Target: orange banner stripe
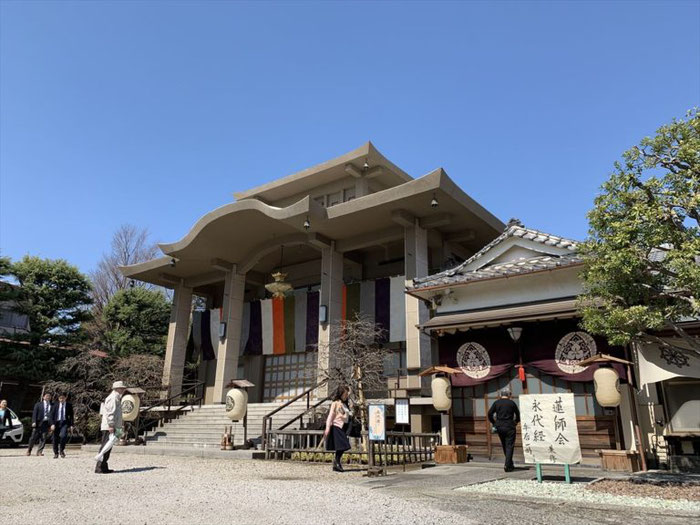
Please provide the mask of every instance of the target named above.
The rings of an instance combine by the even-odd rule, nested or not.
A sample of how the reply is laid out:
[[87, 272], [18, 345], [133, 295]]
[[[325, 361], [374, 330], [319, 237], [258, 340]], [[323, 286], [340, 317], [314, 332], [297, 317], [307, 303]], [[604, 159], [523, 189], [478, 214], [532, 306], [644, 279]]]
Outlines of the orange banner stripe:
[[273, 298], [272, 302], [273, 316], [273, 354], [285, 354], [285, 340], [284, 317], [284, 298]]

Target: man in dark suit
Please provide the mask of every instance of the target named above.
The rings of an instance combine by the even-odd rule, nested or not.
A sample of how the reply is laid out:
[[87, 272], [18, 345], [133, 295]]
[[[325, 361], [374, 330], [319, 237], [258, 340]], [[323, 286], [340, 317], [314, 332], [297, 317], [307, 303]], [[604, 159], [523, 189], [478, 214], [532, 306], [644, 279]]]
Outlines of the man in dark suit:
[[74, 425], [74, 418], [73, 407], [71, 403], [67, 402], [66, 394], [62, 393], [58, 395], [58, 402], [54, 404], [51, 410], [49, 418], [50, 429], [53, 433], [53, 443], [54, 459], [59, 458], [59, 453], [62, 458], [65, 458], [65, 446], [68, 435], [68, 430]]
[[517, 404], [511, 398], [511, 393], [509, 389], [503, 389], [500, 394], [500, 399], [494, 402], [488, 413], [488, 419], [495, 428], [498, 433], [501, 442], [505, 457], [504, 469], [506, 473], [514, 470], [513, 456], [516, 436], [516, 427], [520, 420], [520, 414]]
[[51, 394], [45, 393], [42, 400], [35, 404], [32, 417], [32, 425], [33, 431], [28, 444], [27, 456], [31, 455], [34, 444], [38, 441], [38, 445], [37, 456], [43, 456], [43, 450], [45, 446], [46, 438], [49, 427], [49, 419], [52, 405], [51, 400]]

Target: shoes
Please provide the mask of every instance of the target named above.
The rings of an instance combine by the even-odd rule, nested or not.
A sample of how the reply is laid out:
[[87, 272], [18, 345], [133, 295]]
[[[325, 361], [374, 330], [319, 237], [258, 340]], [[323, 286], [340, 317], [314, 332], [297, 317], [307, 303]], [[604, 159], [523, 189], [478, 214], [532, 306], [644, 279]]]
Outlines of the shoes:
[[333, 471], [338, 472], [344, 472], [344, 470], [340, 462], [333, 460]]
[[107, 474], [112, 473], [115, 471], [112, 469], [106, 469], [102, 471], [103, 474]]
[[61, 458], [65, 458], [66, 456], [64, 452], [63, 451], [61, 452], [60, 453]]
[[54, 454], [54, 459], [58, 459], [59, 457], [59, 455], [58, 454]]
[[27, 450], [26, 455], [27, 456], [31, 456], [31, 450]]
[[99, 474], [103, 473], [102, 464], [102, 462], [97, 462], [95, 468], [94, 472]]
[[513, 472], [515, 470], [514, 467], [504, 467], [504, 471], [508, 473], [509, 472]]
[[44, 455], [43, 452], [37, 451], [36, 456], [42, 456]]

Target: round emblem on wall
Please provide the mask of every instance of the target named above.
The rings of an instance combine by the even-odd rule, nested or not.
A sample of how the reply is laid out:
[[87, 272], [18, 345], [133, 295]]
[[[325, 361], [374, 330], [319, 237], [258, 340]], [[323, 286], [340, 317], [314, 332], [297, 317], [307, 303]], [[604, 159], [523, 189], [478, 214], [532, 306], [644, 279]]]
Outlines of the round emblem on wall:
[[489, 355], [486, 349], [480, 344], [473, 342], [467, 342], [458, 349], [457, 356], [457, 364], [464, 374], [473, 379], [480, 379], [486, 377], [489, 373], [491, 369], [491, 363]]
[[592, 336], [585, 332], [579, 331], [566, 334], [558, 343], [555, 354], [555, 360], [560, 370], [568, 374], [577, 374], [585, 371], [587, 367], [578, 366], [579, 362], [593, 356], [597, 353], [596, 345]]

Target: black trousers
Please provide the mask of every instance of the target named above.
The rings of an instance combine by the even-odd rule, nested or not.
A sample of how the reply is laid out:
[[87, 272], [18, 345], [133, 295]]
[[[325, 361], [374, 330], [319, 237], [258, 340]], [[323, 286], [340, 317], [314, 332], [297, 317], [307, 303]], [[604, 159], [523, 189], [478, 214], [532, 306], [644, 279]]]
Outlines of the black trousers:
[[503, 450], [505, 457], [505, 461], [504, 466], [506, 469], [510, 469], [514, 468], [513, 457], [516, 435], [516, 430], [515, 426], [497, 426], [497, 432], [502, 445]]
[[64, 452], [66, 443], [68, 438], [68, 426], [66, 421], [56, 423], [53, 433], [53, 450], [56, 455]]
[[46, 443], [46, 439], [49, 427], [48, 421], [43, 421], [38, 424], [34, 428], [28, 444], [28, 451], [31, 452], [34, 446], [38, 442], [38, 452], [42, 454]]
[[[102, 471], [106, 471], [108, 468], [108, 461], [110, 457], [111, 453], [111, 448], [104, 456], [101, 463], [101, 467]], [[110, 435], [110, 431], [102, 431], [102, 438], [101, 442], [100, 451], [102, 449], [109, 439]]]

